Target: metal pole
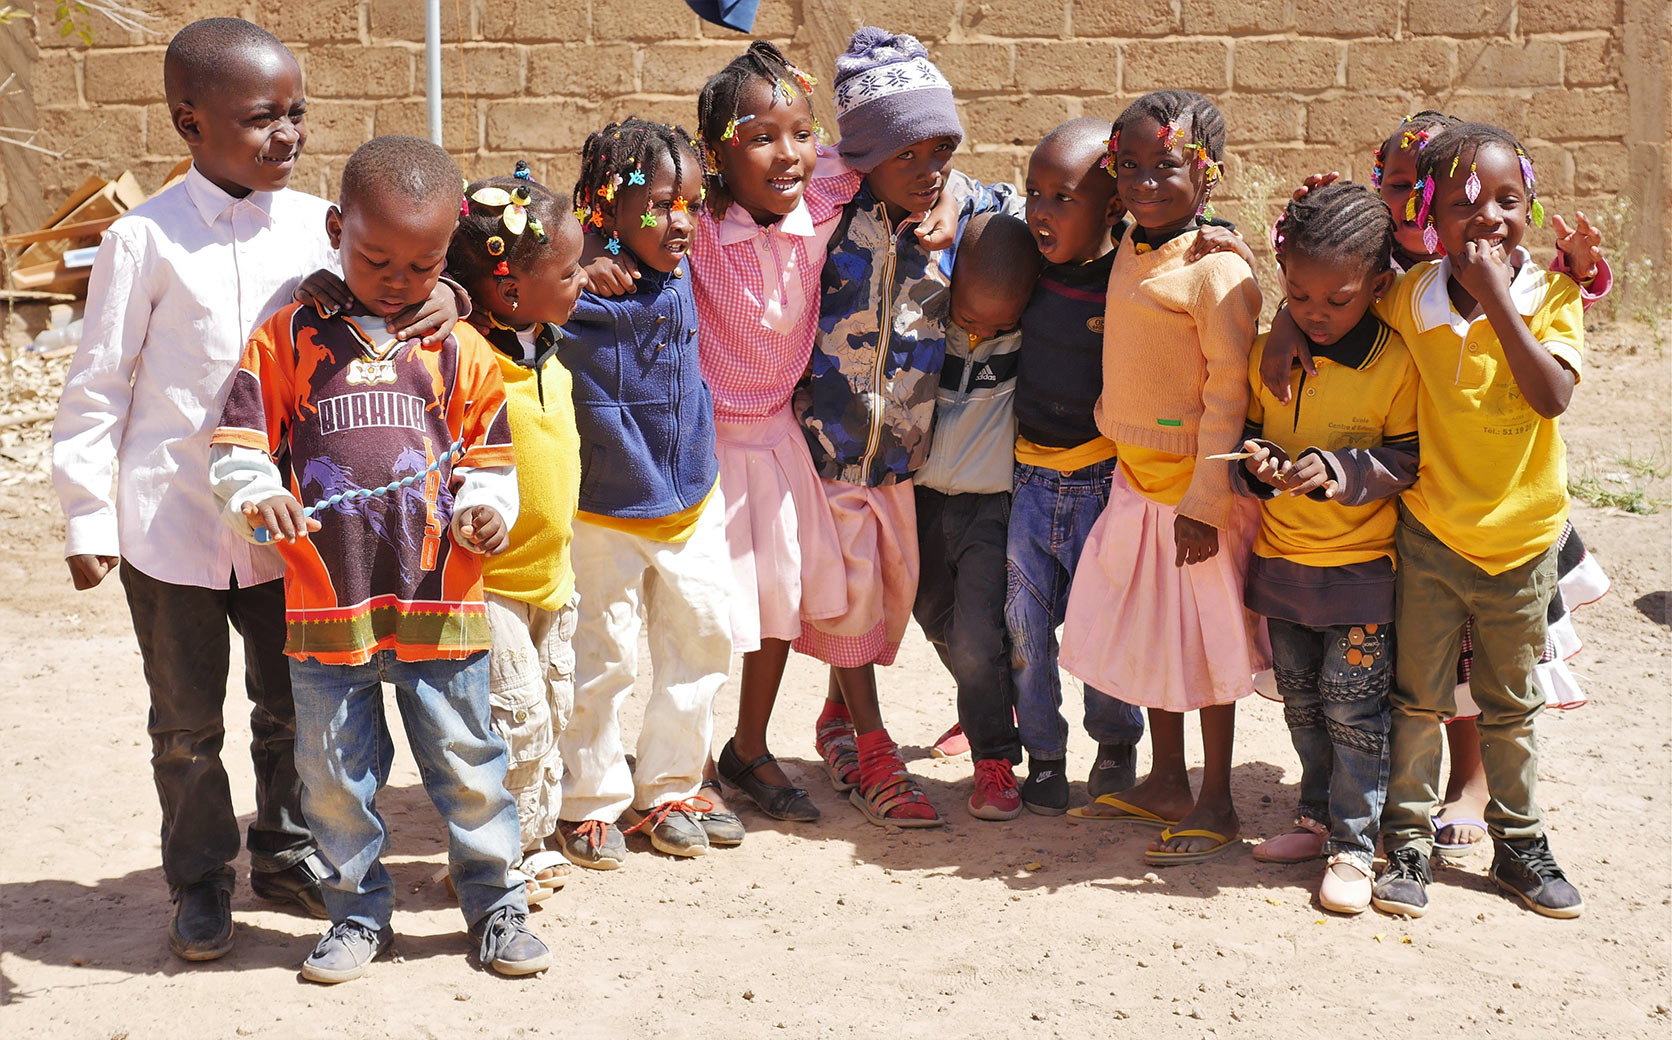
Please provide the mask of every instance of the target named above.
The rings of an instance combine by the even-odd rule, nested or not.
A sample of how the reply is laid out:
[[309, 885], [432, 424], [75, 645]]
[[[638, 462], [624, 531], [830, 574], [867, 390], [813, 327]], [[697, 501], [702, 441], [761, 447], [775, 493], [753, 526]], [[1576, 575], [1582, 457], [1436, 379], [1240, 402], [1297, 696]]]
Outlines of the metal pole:
[[425, 0], [426, 90], [429, 138], [437, 145], [442, 145], [442, 107], [440, 0]]

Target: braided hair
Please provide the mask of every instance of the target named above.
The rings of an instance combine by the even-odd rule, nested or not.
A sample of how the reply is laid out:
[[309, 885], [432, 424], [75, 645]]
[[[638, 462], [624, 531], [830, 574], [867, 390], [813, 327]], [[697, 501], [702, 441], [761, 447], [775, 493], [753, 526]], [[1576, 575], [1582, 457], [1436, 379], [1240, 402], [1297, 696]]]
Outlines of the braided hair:
[[[739, 107], [748, 88], [757, 82], [769, 84], [790, 102], [797, 96], [812, 110], [811, 94], [816, 81], [790, 63], [778, 46], [759, 39], [707, 81], [698, 98], [698, 125], [705, 175], [705, 190], [712, 206], [723, 205], [724, 189], [716, 151], [726, 142], [735, 138]], [[820, 130], [815, 116], [814, 131]]]
[[1428, 139], [1417, 158], [1417, 180], [1407, 207], [1407, 218], [1416, 222], [1422, 229], [1425, 247], [1431, 253], [1442, 252], [1431, 212], [1437, 179], [1457, 177], [1461, 163], [1467, 160], [1473, 177], [1474, 157], [1484, 148], [1495, 145], [1502, 147], [1516, 154], [1530, 203], [1529, 216], [1534, 226], [1543, 227], [1544, 209], [1537, 196], [1533, 163], [1515, 135], [1509, 131], [1491, 124], [1463, 122], [1446, 127]]
[[1279, 262], [1296, 255], [1354, 265], [1367, 271], [1371, 277], [1390, 270], [1395, 228], [1391, 214], [1379, 195], [1363, 185], [1345, 180], [1309, 191], [1304, 197], [1290, 201], [1272, 228], [1272, 243]]
[[[528, 163], [518, 159], [513, 175], [474, 181], [465, 190], [459, 226], [448, 248], [447, 272], [469, 287], [492, 275], [508, 275], [512, 267], [525, 271], [531, 268], [550, 247], [555, 233], [564, 221], [572, 220], [559, 195], [531, 178]], [[520, 207], [522, 220], [516, 218]]]
[[1420, 150], [1432, 136], [1440, 130], [1460, 123], [1457, 118], [1434, 110], [1423, 110], [1404, 117], [1396, 131], [1375, 149], [1371, 183], [1373, 187], [1380, 189], [1387, 157], [1394, 152], [1406, 149], [1415, 144]]
[[1206, 191], [1210, 193], [1221, 177], [1223, 149], [1226, 137], [1226, 125], [1222, 114], [1212, 101], [1200, 94], [1181, 90], [1162, 90], [1144, 94], [1129, 104], [1113, 124], [1106, 158], [1102, 163], [1112, 176], [1116, 173], [1114, 162], [1122, 127], [1145, 117], [1152, 119], [1165, 130], [1174, 126], [1184, 137], [1184, 150], [1187, 157], [1194, 151], [1196, 167], [1206, 171]]
[[684, 165], [695, 158], [696, 142], [682, 126], [653, 122], [631, 116], [590, 134], [583, 145], [580, 172], [572, 193], [575, 216], [583, 222], [583, 231], [602, 227], [605, 203], [613, 204], [618, 191], [633, 181], [644, 183], [656, 174], [665, 160], [672, 162], [675, 185], [682, 181]]

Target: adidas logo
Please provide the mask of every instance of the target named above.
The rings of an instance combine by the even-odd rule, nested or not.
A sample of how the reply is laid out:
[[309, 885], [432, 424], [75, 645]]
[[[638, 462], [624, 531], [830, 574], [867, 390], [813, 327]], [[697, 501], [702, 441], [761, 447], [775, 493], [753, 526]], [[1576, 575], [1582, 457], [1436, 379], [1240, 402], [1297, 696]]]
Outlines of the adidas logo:
[[992, 381], [996, 381], [996, 374], [988, 363], [981, 363], [977, 368], [975, 374], [975, 378], [979, 380]]

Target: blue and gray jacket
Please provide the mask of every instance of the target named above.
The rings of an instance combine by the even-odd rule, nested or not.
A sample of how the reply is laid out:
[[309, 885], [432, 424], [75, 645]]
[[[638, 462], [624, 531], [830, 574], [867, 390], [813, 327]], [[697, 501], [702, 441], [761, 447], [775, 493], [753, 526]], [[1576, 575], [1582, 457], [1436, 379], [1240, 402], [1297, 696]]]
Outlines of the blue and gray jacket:
[[[923, 249], [908, 223], [891, 227], [884, 204], [863, 183], [833, 239], [821, 276], [820, 320], [808, 378], [797, 391], [794, 404], [815, 464], [822, 478], [865, 486], [880, 486], [911, 477], [927, 459], [939, 377], [946, 356], [945, 330], [949, 309], [953, 249], [932, 254]], [[1012, 189], [1007, 184], [990, 188], [953, 170], [945, 189], [962, 198], [960, 225], [972, 214], [998, 208]]]

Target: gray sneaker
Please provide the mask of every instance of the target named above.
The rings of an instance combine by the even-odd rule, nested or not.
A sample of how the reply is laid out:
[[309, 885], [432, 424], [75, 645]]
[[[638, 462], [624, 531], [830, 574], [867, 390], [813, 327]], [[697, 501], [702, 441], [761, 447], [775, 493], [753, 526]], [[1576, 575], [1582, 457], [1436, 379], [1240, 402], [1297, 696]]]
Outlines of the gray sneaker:
[[1386, 868], [1376, 879], [1372, 891], [1371, 904], [1378, 910], [1393, 915], [1415, 918], [1424, 915], [1427, 907], [1426, 887], [1432, 880], [1429, 859], [1416, 848], [1407, 846], [1388, 853]]
[[470, 936], [478, 945], [478, 956], [481, 963], [502, 975], [514, 977], [538, 973], [550, 967], [552, 960], [551, 952], [544, 942], [528, 929], [526, 914], [515, 907], [507, 906], [491, 913], [471, 928]]
[[304, 979], [318, 983], [333, 984], [349, 981], [365, 974], [371, 961], [391, 945], [393, 938], [392, 928], [387, 925], [375, 932], [356, 922], [346, 921], [332, 926], [302, 965], [301, 974]]
[[1511, 841], [1495, 841], [1495, 854], [1490, 875], [1500, 888], [1518, 897], [1534, 912], [1547, 917], [1566, 919], [1580, 916], [1583, 910], [1583, 900], [1575, 887], [1568, 881], [1551, 854], [1547, 838], [1542, 835], [1536, 838]]
[[669, 801], [644, 811], [644, 818], [630, 830], [637, 831], [642, 830], [648, 833], [652, 846], [665, 854], [682, 857], [694, 857], [704, 855], [710, 850], [710, 842], [699, 812], [689, 801]]
[[626, 844], [620, 830], [612, 824], [593, 820], [577, 822], [559, 821], [557, 834], [560, 850], [573, 864], [590, 869], [611, 870], [621, 867], [626, 859]]

